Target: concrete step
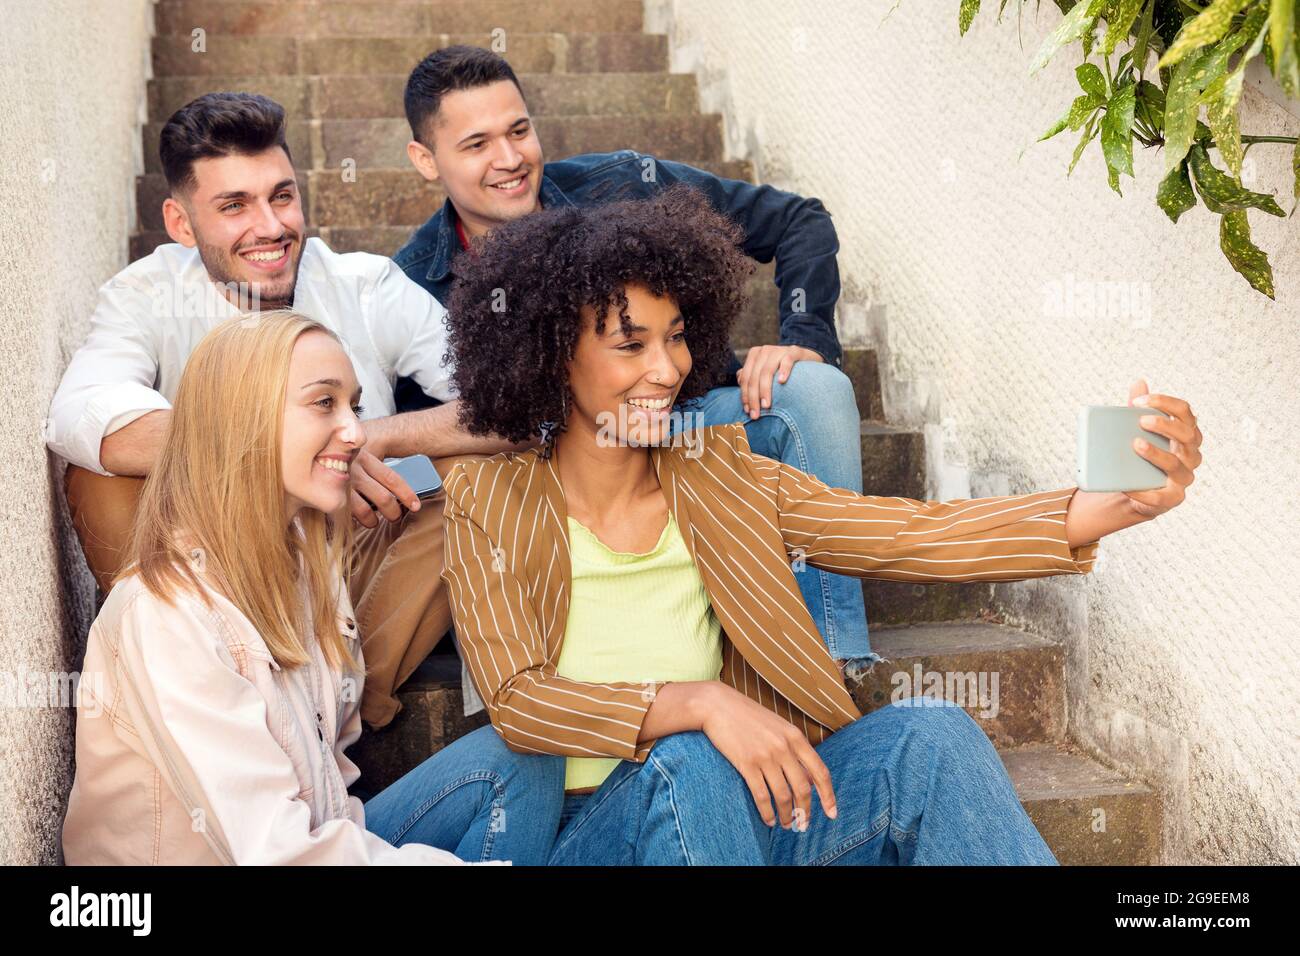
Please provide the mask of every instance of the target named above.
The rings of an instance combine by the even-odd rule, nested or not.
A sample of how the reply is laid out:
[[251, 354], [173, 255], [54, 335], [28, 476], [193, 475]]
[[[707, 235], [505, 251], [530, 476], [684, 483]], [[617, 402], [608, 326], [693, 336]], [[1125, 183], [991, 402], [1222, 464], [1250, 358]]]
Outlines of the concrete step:
[[[148, 85], [149, 118], [162, 122], [182, 106], [201, 95], [216, 90], [262, 93], [282, 105], [291, 120], [322, 119], [404, 118], [403, 97], [408, 73], [315, 76], [233, 75], [173, 76], [152, 78]], [[586, 74], [560, 73], [526, 73], [519, 77], [531, 114], [536, 117], [555, 115], [633, 115], [694, 114], [699, 110], [695, 75], [650, 72]]]
[[[549, 155], [559, 157], [591, 152], [603, 152], [626, 148], [694, 164], [722, 159], [722, 126], [719, 114], [663, 114], [635, 116], [537, 116], [534, 125]], [[410, 140], [410, 130], [404, 119], [374, 119], [289, 121], [286, 125], [286, 140], [295, 165], [302, 169], [332, 169], [342, 174], [346, 160], [352, 168], [402, 168], [407, 164], [406, 145]], [[144, 125], [145, 173], [160, 172], [157, 141], [163, 124], [157, 120]]]
[[863, 421], [860, 430], [863, 467], [863, 494], [897, 496], [925, 500], [925, 455], [923, 433], [912, 429], [867, 421]]
[[1122, 866], [1159, 864], [1163, 808], [1159, 792], [1106, 766], [1070, 744], [1033, 744], [999, 752], [1022, 805], [1061, 865], [1084, 866]]
[[488, 722], [485, 711], [468, 718], [463, 715], [463, 699], [460, 682], [461, 668], [459, 658], [453, 653], [432, 653], [398, 691], [402, 709], [390, 724], [376, 732], [367, 728], [348, 754], [361, 770], [361, 782], [368, 792], [377, 793], [449, 743]]
[[[408, 71], [433, 50], [461, 43], [492, 48], [493, 38], [487, 31], [422, 36], [338, 37], [256, 36], [206, 35], [199, 51], [191, 36], [155, 36], [151, 42], [154, 77], [231, 75], [249, 76], [390, 74]], [[511, 33], [504, 54], [516, 73], [666, 72], [669, 67], [665, 34], [625, 33]]]
[[289, 2], [274, 0], [163, 0], [156, 6], [155, 21], [157, 35], [190, 35], [195, 28], [203, 28], [209, 35], [368, 36], [424, 36], [445, 33], [472, 33], [489, 25], [507, 30], [507, 44], [510, 33], [566, 32], [640, 32], [643, 22], [641, 0], [550, 0], [542, 5], [526, 0], [432, 0], [373, 2], [350, 0], [343, 2]]
[[866, 422], [885, 422], [885, 414], [883, 399], [883, 392], [876, 349], [872, 348], [846, 346], [842, 348], [842, 359], [841, 370], [853, 381], [860, 419]]
[[993, 600], [993, 586], [986, 582], [926, 584], [880, 580], [862, 580], [867, 619], [870, 627], [959, 620], [988, 619], [992, 616]]
[[[1069, 743], [1033, 743], [999, 751], [1012, 783], [1026, 811], [1058, 859], [1063, 865], [1143, 865], [1157, 862], [1161, 804], [1158, 793], [1106, 767]], [[367, 730], [348, 754], [362, 770], [361, 784], [370, 792], [378, 792], [455, 739], [487, 722], [483, 713], [465, 719], [459, 683], [459, 661], [452, 655], [432, 655], [399, 692], [404, 709], [390, 725], [377, 733]]]
[[[636, 116], [537, 116], [534, 121], [536, 131], [549, 155], [562, 156], [627, 148], [650, 154], [671, 157], [686, 162], [722, 159], [722, 122], [720, 114], [644, 114]], [[318, 120], [322, 153], [313, 155], [315, 168], [339, 169], [344, 160], [353, 160], [358, 167], [395, 167], [406, 163], [406, 145], [410, 140], [410, 129], [405, 120], [392, 119]]]
[[778, 343], [780, 330], [779, 291], [774, 282], [772, 264], [757, 264], [755, 273], [748, 280], [746, 303], [741, 313], [734, 320], [731, 339], [737, 348], [741, 362], [745, 361], [745, 354], [751, 346]]
[[1066, 730], [1063, 678], [1064, 656], [1061, 646], [1043, 637], [1005, 625], [974, 621], [869, 628], [872, 649], [886, 658], [850, 689], [860, 710], [867, 713], [901, 699], [918, 696], [940, 696], [960, 705], [980, 724], [996, 747], [1009, 747], [1034, 742], [1062, 741]]

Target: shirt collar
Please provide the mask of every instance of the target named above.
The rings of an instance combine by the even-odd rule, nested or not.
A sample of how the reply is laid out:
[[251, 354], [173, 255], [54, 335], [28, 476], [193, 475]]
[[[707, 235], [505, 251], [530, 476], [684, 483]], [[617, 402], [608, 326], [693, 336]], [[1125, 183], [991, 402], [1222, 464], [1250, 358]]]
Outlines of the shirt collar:
[[[433, 239], [433, 253], [425, 279], [430, 282], [442, 282], [449, 274], [452, 260], [462, 250], [456, 230], [456, 212], [449, 197], [443, 205], [436, 235]], [[555, 183], [543, 173], [539, 194], [541, 205], [545, 208], [574, 204]]]

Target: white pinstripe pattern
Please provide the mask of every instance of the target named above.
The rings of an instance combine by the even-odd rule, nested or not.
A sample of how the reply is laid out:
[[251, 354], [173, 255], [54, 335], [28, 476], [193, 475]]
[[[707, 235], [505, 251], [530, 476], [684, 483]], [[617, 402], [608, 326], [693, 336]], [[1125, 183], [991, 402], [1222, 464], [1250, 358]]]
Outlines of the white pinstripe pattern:
[[[801, 728], [814, 745], [859, 715], [800, 595], [790, 561], [798, 548], [809, 566], [864, 577], [903, 581], [1008, 581], [1091, 572], [1099, 541], [1071, 549], [1066, 542], [1064, 516], [1075, 487], [1021, 495], [945, 501], [923, 501], [893, 496], [866, 496], [827, 486], [806, 472], [751, 453], [743, 423], [703, 429], [704, 455], [687, 457], [687, 447], [649, 449], [662, 488], [724, 631], [722, 680]], [[446, 478], [447, 563], [444, 573], [465, 661], [494, 725], [512, 750], [573, 756], [601, 755], [643, 761], [654, 743], [636, 741], [653, 697], [642, 684], [581, 682], [555, 674], [571, 592], [567, 510], [555, 463], [532, 451], [458, 463]]]

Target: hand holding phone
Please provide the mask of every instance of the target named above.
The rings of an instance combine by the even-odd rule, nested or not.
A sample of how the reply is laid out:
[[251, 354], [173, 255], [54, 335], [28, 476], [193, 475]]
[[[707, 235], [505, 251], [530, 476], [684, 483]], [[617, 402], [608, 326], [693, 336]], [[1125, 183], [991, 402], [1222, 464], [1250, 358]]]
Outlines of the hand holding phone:
[[442, 481], [430, 458], [422, 454], [414, 454], [400, 458], [385, 459], [385, 463], [406, 481], [419, 499], [431, 498], [442, 486]]
[[1164, 487], [1169, 476], [1154, 464], [1142, 457], [1133, 446], [1134, 438], [1143, 438], [1153, 446], [1167, 451], [1170, 447], [1169, 438], [1140, 426], [1139, 419], [1148, 415], [1172, 418], [1157, 408], [1146, 406], [1087, 406], [1080, 410], [1078, 423], [1077, 486], [1085, 492], [1122, 492], [1152, 490]]
[[373, 528], [378, 526], [380, 516], [391, 522], [399, 521], [403, 516], [404, 508], [409, 511], [419, 510], [420, 500], [417, 494], [398, 471], [363, 448], [354, 461], [352, 475], [352, 514], [364, 527]]

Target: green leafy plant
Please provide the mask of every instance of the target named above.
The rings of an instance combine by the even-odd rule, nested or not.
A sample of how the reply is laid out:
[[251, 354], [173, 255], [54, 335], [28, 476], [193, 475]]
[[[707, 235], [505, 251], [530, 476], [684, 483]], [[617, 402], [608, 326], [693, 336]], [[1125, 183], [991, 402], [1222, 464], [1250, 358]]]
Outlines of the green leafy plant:
[[[1075, 70], [1081, 92], [1039, 142], [1067, 130], [1081, 133], [1066, 175], [1071, 173], [1089, 144], [1099, 136], [1110, 186], [1122, 196], [1120, 175], [1133, 176], [1133, 144], [1163, 148], [1164, 174], [1154, 199], [1172, 222], [1197, 205], [1197, 195], [1208, 211], [1220, 216], [1220, 248], [1231, 266], [1261, 294], [1274, 298], [1273, 275], [1267, 254], [1252, 242], [1247, 213], [1251, 208], [1278, 217], [1287, 217], [1272, 195], [1253, 191], [1242, 184], [1242, 166], [1249, 149], [1261, 144], [1288, 144], [1294, 149], [1292, 197], [1300, 201], [1300, 144], [1294, 136], [1242, 134], [1239, 107], [1247, 63], [1260, 55], [1286, 95], [1300, 100], [1300, 0], [1054, 0], [1064, 17], [1036, 54], [1029, 72], [1037, 72], [1063, 49], [1079, 43], [1084, 61]], [[964, 36], [981, 7], [981, 0], [960, 0], [959, 31]], [[999, 23], [1009, 0], [1000, 0], [997, 15]], [[1020, 14], [1029, 0], [1018, 0]]]

